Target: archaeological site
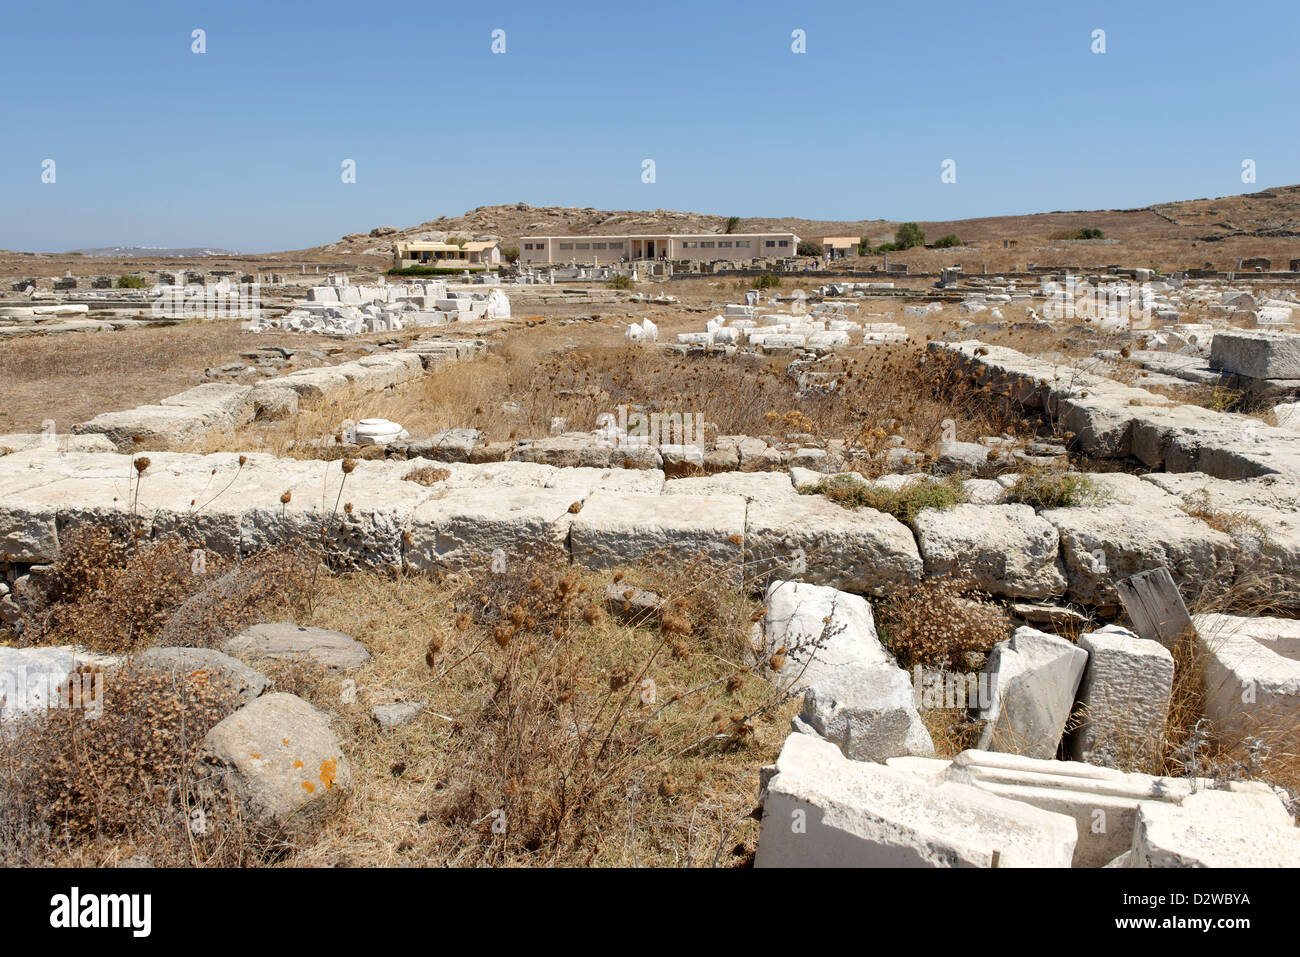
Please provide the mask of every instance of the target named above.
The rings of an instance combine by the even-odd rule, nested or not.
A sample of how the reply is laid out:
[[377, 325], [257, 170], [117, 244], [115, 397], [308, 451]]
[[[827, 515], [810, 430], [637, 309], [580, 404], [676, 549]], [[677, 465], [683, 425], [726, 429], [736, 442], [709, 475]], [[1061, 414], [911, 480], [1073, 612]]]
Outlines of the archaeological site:
[[[858, 9], [678, 11], [657, 24], [610, 12], [621, 39], [578, 42], [521, 8], [418, 27], [339, 10], [329, 28], [236, 3], [241, 16], [150, 12], [132, 29], [78, 12], [70, 76], [19, 97], [21, 149], [5, 150], [0, 249], [0, 864], [57, 876], [50, 927], [147, 927], [149, 917], [110, 925], [104, 889], [165, 888], [164, 869], [273, 875], [329, 868], [1070, 869], [1068, 886], [987, 874], [987, 890], [1044, 910], [1069, 896], [1105, 927], [1244, 928], [1267, 920], [1246, 870], [1300, 867], [1300, 192], [1295, 132], [1277, 127], [1296, 31], [1243, 55], [1273, 70], [1268, 91], [1180, 59], [1134, 65], [1164, 33], [1105, 10], [1005, 15], [1036, 79], [1004, 92], [973, 12], [888, 14], [898, 49], [846, 47], [887, 28]], [[743, 75], [752, 69], [761, 98], [703, 96], [709, 70]], [[1076, 111], [1097, 138], [1084, 156], [1046, 134]], [[1227, 60], [1245, 39], [1207, 12], [1178, 37], [1215, 35]], [[422, 30], [453, 50], [406, 73]], [[1182, 869], [1216, 869], [1215, 882], [1167, 883]], [[1102, 144], [1107, 109], [1134, 134]], [[53, 27], [20, 13], [33, 40], [53, 45]], [[980, 875], [922, 895], [981, 893]], [[97, 42], [131, 62], [101, 73]], [[605, 16], [574, 11], [575, 37]], [[1177, 105], [1145, 84], [1179, 83]], [[1217, 153], [1194, 152], [1212, 124]]]

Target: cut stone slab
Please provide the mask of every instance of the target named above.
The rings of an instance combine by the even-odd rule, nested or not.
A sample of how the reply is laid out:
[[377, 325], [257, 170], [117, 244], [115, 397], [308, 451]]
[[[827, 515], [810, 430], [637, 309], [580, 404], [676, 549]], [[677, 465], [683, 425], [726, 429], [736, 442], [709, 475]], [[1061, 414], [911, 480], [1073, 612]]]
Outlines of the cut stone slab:
[[606, 568], [632, 565], [652, 555], [674, 556], [682, 560], [702, 553], [709, 563], [726, 568], [729, 577], [739, 580], [745, 529], [745, 500], [736, 495], [679, 496], [598, 492], [588, 499], [574, 518], [570, 533], [570, 549], [575, 562], [594, 568]]
[[922, 509], [912, 521], [928, 577], [968, 576], [979, 590], [1008, 597], [1045, 598], [1065, 594], [1067, 583], [1059, 556], [1059, 534], [1054, 526], [1042, 518], [1028, 505], [982, 505], [960, 504], [944, 509]]
[[134, 657], [131, 664], [134, 668], [160, 671], [179, 676], [191, 676], [201, 673], [218, 676], [228, 682], [237, 691], [241, 704], [246, 704], [264, 693], [272, 683], [269, 678], [238, 659], [213, 649], [182, 647], [152, 647]]
[[910, 528], [892, 516], [872, 509], [849, 510], [818, 495], [802, 495], [750, 501], [744, 531], [747, 572], [762, 582], [796, 578], [813, 583], [861, 593], [884, 595], [894, 587], [914, 584], [921, 579], [925, 567]]
[[656, 622], [664, 600], [656, 593], [621, 583], [610, 583], [605, 590], [605, 601], [608, 609], [626, 620], [636, 622]]
[[814, 682], [806, 691], [800, 719], [818, 735], [836, 745], [851, 760], [883, 762], [887, 758], [905, 755], [929, 756], [934, 754], [933, 742], [917, 711], [911, 679], [903, 669], [891, 664], [862, 665], [850, 664]]
[[1062, 638], [1026, 626], [1017, 629], [1010, 639], [995, 644], [986, 666], [992, 700], [989, 708], [980, 711], [979, 717], [986, 721], [979, 743], [979, 749], [1009, 752], [1036, 758], [1050, 758], [1055, 755], [1075, 700], [1075, 695], [1088, 660], [1088, 653]]
[[1139, 804], [1144, 802], [1191, 803], [1213, 803], [1218, 813], [1249, 821], [1290, 822], [1283, 804], [1266, 784], [1251, 782], [1233, 783], [1228, 790], [1213, 790], [1211, 780], [1161, 777], [1068, 761], [1043, 760], [1005, 753], [966, 750], [936, 772], [935, 768], [915, 765], [923, 759], [908, 758], [890, 759], [889, 766], [972, 786], [1008, 799], [1071, 817], [1077, 824], [1077, 840], [1073, 860], [1074, 867], [1101, 867], [1131, 848]]
[[1076, 839], [1076, 826], [1071, 818], [1007, 800], [966, 785], [951, 783], [932, 785], [908, 773], [877, 764], [849, 760], [832, 744], [809, 735], [792, 734], [786, 741], [765, 790], [763, 814], [755, 866], [766, 867], [1069, 867]]
[[1077, 761], [1125, 769], [1150, 767], [1158, 753], [1166, 725], [1174, 675], [1174, 661], [1171, 652], [1157, 641], [1143, 639], [1121, 627], [1110, 626], [1082, 635], [1077, 645], [1089, 654], [1078, 692], [1079, 711], [1070, 742], [1070, 755]]
[[317, 663], [330, 670], [345, 671], [356, 669], [367, 663], [371, 656], [362, 643], [344, 633], [320, 628], [299, 626], [291, 622], [277, 622], [254, 625], [229, 639], [222, 648], [226, 653], [281, 660], [305, 660]]
[[766, 589], [764, 601], [765, 613], [756, 628], [756, 642], [765, 660], [784, 648], [784, 661], [777, 672], [793, 691], [804, 690], [847, 669], [846, 681], [851, 681], [854, 667], [869, 669], [878, 665], [894, 665], [893, 660], [879, 641], [870, 604], [864, 598], [828, 587], [790, 581], [775, 581]]
[[1275, 331], [1230, 329], [1216, 332], [1211, 346], [1210, 363], [1214, 368], [1240, 375], [1261, 379], [1300, 379], [1300, 335]]
[[1193, 618], [1204, 659], [1205, 713], [1212, 723], [1216, 733], [1226, 736], [1259, 735], [1295, 727], [1300, 718], [1300, 621], [1265, 617], [1250, 618], [1218, 614], [1201, 614]]
[[1195, 590], [1212, 583], [1227, 587], [1235, 574], [1234, 557], [1238, 547], [1230, 536], [1179, 510], [1138, 504], [1048, 509], [1039, 514], [1060, 532], [1062, 557], [1069, 585], [1067, 594], [1072, 600], [1091, 605], [1117, 604], [1119, 598], [1112, 581], [1160, 566], [1166, 567], [1180, 589]]
[[[569, 511], [575, 501], [582, 501], [583, 493], [570, 489], [521, 485], [501, 487], [453, 487], [443, 495], [417, 506], [409, 525], [410, 544], [405, 551], [405, 561], [415, 570], [453, 569], [491, 562], [498, 551], [509, 560], [522, 559], [529, 554], [565, 549], [574, 514]], [[490, 469], [523, 463], [502, 463], [477, 469]], [[455, 471], [446, 484], [453, 485], [457, 478]]]
[[1143, 802], [1139, 807], [1128, 866], [1138, 868], [1171, 867], [1185, 868], [1300, 867], [1300, 828], [1227, 817], [1214, 811], [1172, 806], [1157, 802]]
[[325, 715], [300, 698], [286, 693], [271, 693], [257, 698], [211, 728], [201, 745], [194, 766], [201, 793], [227, 794], [245, 806], [254, 821], [300, 835], [309, 833], [338, 807], [351, 785], [351, 768]]

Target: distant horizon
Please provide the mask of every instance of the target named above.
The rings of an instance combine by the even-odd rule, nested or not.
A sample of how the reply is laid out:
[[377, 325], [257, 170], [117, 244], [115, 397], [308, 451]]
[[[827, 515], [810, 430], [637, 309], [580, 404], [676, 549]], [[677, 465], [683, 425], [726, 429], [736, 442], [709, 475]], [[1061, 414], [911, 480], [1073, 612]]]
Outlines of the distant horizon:
[[[946, 0], [918, 12], [820, 1], [786, 9], [727, 1], [705, 5], [666, 1], [647, 13], [579, 0], [558, 11], [512, 2], [490, 9], [403, 9], [399, 22], [332, 0], [305, 7], [238, 2], [195, 10], [144, 0], [126, 17], [110, 7], [69, 0], [14, 8], [0, 46], [0, 76], [22, 131], [0, 143], [0, 248], [31, 252], [135, 245], [162, 248], [209, 246], [254, 255], [319, 246], [382, 224], [406, 228], [475, 207], [464, 196], [533, 197], [532, 205], [741, 214], [752, 200], [790, 214], [752, 217], [933, 222], [1068, 211], [1098, 211], [1248, 193], [1300, 182], [1300, 131], [1287, 121], [1300, 8], [1275, 0], [1254, 5], [1249, 18], [1202, 0], [1157, 18], [1118, 0], [1100, 0], [1081, 10], [1011, 1], [993, 12]], [[451, 78], [454, 92], [429, 82]]]
[[[97, 246], [82, 246], [66, 249], [9, 250], [18, 253], [55, 256], [84, 255], [88, 258], [119, 258], [87, 255], [87, 251], [116, 248], [128, 250], [155, 250], [163, 252], [186, 249], [207, 249], [218, 250], [214, 255], [265, 255], [291, 251], [290, 247], [255, 251], [219, 247], [214, 244], [188, 243], [166, 246], [137, 243], [107, 243]], [[1171, 203], [1221, 199], [1295, 187], [1300, 184], [1263, 185], [1237, 193], [1209, 196], [1191, 196], [1153, 201], [1138, 206], [1126, 207], [1111, 206], [1086, 209], [1057, 209], [1026, 212], [992, 213], [986, 216], [961, 217], [962, 220], [972, 220], [1062, 214], [1077, 214], [1134, 211]], [[779, 220], [794, 219], [843, 223], [879, 220], [880, 217], [860, 217], [837, 220], [816, 220], [812, 217], [799, 215], [752, 215], [740, 215], [741, 219]], [[450, 219], [459, 218], [478, 208], [494, 208], [514, 206], [523, 201], [518, 200], [510, 203], [478, 204], [454, 215], [440, 214]], [[912, 219], [880, 220], [886, 222], [940, 223], [958, 221], [952, 217], [935, 219]], [[436, 221], [437, 216], [407, 225], [383, 224], [403, 231]], [[722, 214], [691, 210], [665, 209], [668, 213], [685, 213], [691, 215], [730, 216], [736, 213]], [[344, 234], [292, 249], [307, 249], [338, 242]], [[566, 205], [560, 208], [580, 210], [590, 208], [606, 211], [589, 205]], [[653, 214], [654, 209], [620, 211]], [[364, 234], [377, 225], [353, 231]], [[549, 208], [538, 204], [528, 203], [529, 208]]]

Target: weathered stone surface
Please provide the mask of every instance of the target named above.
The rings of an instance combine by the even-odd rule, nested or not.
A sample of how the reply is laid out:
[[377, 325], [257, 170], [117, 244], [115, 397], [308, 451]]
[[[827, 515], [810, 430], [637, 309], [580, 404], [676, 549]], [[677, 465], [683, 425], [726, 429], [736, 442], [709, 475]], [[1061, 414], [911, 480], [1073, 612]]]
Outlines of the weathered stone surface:
[[414, 510], [409, 526], [410, 544], [406, 549], [405, 561], [414, 569], [457, 568], [490, 562], [497, 551], [511, 559], [522, 559], [529, 553], [564, 548], [574, 516], [568, 509], [582, 497], [568, 488], [512, 487], [471, 487], [451, 490], [441, 497], [427, 501]]
[[940, 443], [936, 448], [936, 464], [940, 471], [952, 474], [978, 474], [989, 464], [990, 449], [982, 444], [952, 441]]
[[335, 809], [351, 787], [351, 768], [324, 714], [292, 694], [274, 693], [259, 697], [215, 725], [205, 737], [195, 761], [195, 773], [201, 792], [228, 794], [243, 805], [256, 823], [279, 827], [292, 834], [307, 834]]
[[1077, 645], [1089, 655], [1078, 692], [1079, 712], [1070, 742], [1070, 755], [1078, 761], [1126, 769], [1150, 767], [1159, 750], [1167, 719], [1174, 674], [1172, 653], [1157, 641], [1143, 639], [1129, 631], [1114, 625], [1081, 636]]
[[1027, 505], [980, 505], [961, 504], [945, 509], [922, 509], [913, 522], [927, 577], [968, 576], [977, 588], [990, 593], [1012, 597], [1043, 598], [1064, 594], [1068, 585], [1058, 556], [1059, 536], [1055, 527], [1040, 517]]
[[894, 664], [848, 664], [831, 675], [821, 677], [807, 688], [800, 717], [817, 735], [836, 744], [847, 757], [854, 760], [883, 762], [887, 758], [903, 755], [933, 755], [935, 746], [916, 708], [911, 680], [906, 672]]
[[1262, 330], [1227, 329], [1216, 332], [1211, 347], [1210, 364], [1215, 368], [1236, 374], [1262, 379], [1300, 379], [1300, 334]]
[[739, 497], [727, 495], [685, 497], [597, 492], [586, 501], [571, 525], [570, 544], [574, 560], [590, 567], [603, 568], [631, 565], [653, 554], [670, 555], [685, 558], [702, 553], [709, 562], [730, 568], [732, 577], [739, 577], [745, 526], [745, 501]]
[[1131, 848], [1140, 803], [1163, 801], [1172, 806], [1212, 801], [1219, 813], [1243, 819], [1282, 823], [1290, 821], [1280, 800], [1266, 785], [1258, 783], [1233, 783], [1228, 791], [1211, 790], [1211, 780], [1161, 777], [1068, 761], [1043, 760], [995, 752], [966, 750], [950, 762], [912, 758], [889, 759], [888, 766], [915, 773], [930, 781], [947, 780], [980, 788], [998, 796], [1071, 817], [1077, 824], [1077, 840], [1072, 865], [1076, 867], [1102, 867]]
[[423, 711], [426, 706], [424, 701], [416, 702], [398, 702], [382, 705], [375, 705], [372, 709], [372, 717], [381, 728], [389, 730], [407, 725], [416, 719]]
[[779, 675], [795, 690], [805, 689], [825, 678], [832, 678], [843, 668], [893, 665], [893, 661], [879, 641], [870, 604], [864, 598], [828, 587], [793, 581], [775, 581], [766, 588], [764, 600], [765, 613], [756, 629], [764, 658], [784, 650]]
[[1143, 802], [1139, 807], [1128, 866], [1139, 868], [1166, 867], [1291, 867], [1300, 867], [1300, 828], [1229, 817], [1210, 809], [1200, 810], [1154, 802]]
[[230, 654], [238, 654], [256, 658], [314, 662], [328, 669], [342, 671], [359, 668], [370, 660], [370, 654], [360, 642], [344, 633], [320, 628], [299, 626], [291, 622], [277, 622], [254, 625], [226, 641], [222, 650]]
[[251, 395], [255, 418], [266, 420], [278, 420], [287, 418], [297, 413], [299, 406], [298, 393], [291, 389], [264, 383], [253, 387]]
[[850, 761], [832, 744], [809, 735], [792, 734], [786, 741], [765, 790], [763, 815], [755, 865], [759, 867], [1069, 867], [1076, 839], [1076, 826], [1070, 818], [1004, 799], [963, 784], [931, 784], [911, 774], [874, 763]]
[[978, 715], [986, 722], [979, 741], [979, 749], [1009, 752], [1037, 758], [1049, 758], [1054, 756], [1074, 704], [1075, 694], [1087, 662], [1087, 653], [1064, 639], [1026, 626], [1016, 630], [1011, 638], [995, 645], [985, 669], [989, 675], [992, 703]]
[[1216, 732], [1225, 736], [1258, 735], [1294, 726], [1300, 719], [1300, 621], [1266, 617], [1251, 618], [1217, 614], [1201, 614], [1193, 618], [1204, 660], [1205, 714], [1211, 721]]
[[1237, 548], [1232, 538], [1182, 511], [1178, 500], [1134, 476], [1115, 474], [1089, 476], [1111, 495], [1106, 503], [1044, 510], [1039, 515], [1056, 527], [1061, 537], [1061, 554], [1069, 582], [1068, 597], [1081, 603], [1096, 605], [1113, 604], [1119, 600], [1112, 581], [1163, 565], [1168, 568], [1176, 584], [1193, 592], [1211, 583], [1226, 587], [1235, 575], [1234, 558]]
[[764, 582], [778, 578], [797, 579], [862, 593], [883, 594], [893, 587], [919, 582], [924, 566], [911, 531], [891, 515], [869, 509], [849, 510], [816, 495], [797, 496], [750, 501], [744, 530], [747, 572]]
[[60, 452], [116, 452], [116, 447], [107, 437], [97, 434], [80, 435], [71, 433], [64, 434], [49, 433], [10, 433], [0, 435], [0, 456], [19, 451], [43, 448]]
[[131, 664], [136, 670], [154, 670], [178, 676], [193, 676], [200, 673], [216, 677], [227, 682], [237, 693], [242, 704], [246, 704], [265, 692], [272, 682], [265, 675], [237, 659], [214, 649], [182, 647], [151, 647], [133, 658]]

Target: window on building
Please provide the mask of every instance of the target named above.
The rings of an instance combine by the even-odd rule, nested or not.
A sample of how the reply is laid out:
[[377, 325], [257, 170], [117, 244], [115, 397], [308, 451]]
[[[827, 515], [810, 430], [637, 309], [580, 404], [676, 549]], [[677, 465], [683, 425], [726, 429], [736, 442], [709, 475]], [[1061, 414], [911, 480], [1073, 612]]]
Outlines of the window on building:
[[561, 242], [559, 245], [559, 250], [573, 250], [575, 244], [571, 243], [565, 243]]
[[711, 241], [704, 241], [700, 243], [701, 248], [715, 248], [715, 242]]
[[731, 241], [718, 241], [718, 248], [731, 248], [733, 244]]
[[750, 248], [750, 241], [736, 241], [735, 245], [738, 248]]
[[789, 241], [779, 241], [779, 246], [782, 247], [787, 247], [790, 245]]
[[776, 244], [775, 241], [765, 241], [764, 245], [767, 248], [775, 247]]

